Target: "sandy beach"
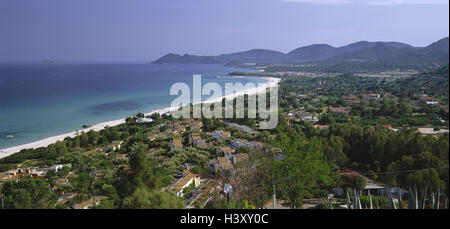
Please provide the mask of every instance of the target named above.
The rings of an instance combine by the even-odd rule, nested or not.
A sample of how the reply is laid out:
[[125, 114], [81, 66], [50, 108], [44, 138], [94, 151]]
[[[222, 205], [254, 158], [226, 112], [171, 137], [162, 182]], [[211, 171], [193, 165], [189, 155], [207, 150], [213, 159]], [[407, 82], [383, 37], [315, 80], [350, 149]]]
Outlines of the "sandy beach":
[[[91, 127], [76, 131], [47, 138], [37, 141], [30, 143], [7, 148], [3, 149], [0, 149], [0, 158], [6, 157], [15, 153], [19, 152], [24, 149], [33, 149], [42, 147], [46, 147], [51, 144], [61, 141], [68, 137], [75, 137], [81, 132], [87, 132], [91, 130], [95, 131], [99, 131], [107, 127], [111, 127], [119, 125], [125, 123], [125, 118], [121, 119], [99, 123], [91, 126]], [[256, 94], [260, 90], [264, 88], [269, 88], [275, 86], [279, 83], [280, 79], [271, 77], [259, 77], [267, 80], [266, 83], [257, 88], [242, 91], [231, 95], [223, 96], [215, 100], [211, 100], [203, 101], [203, 103], [212, 103], [220, 101], [224, 98], [231, 99], [237, 96], [241, 96], [244, 94]], [[154, 110], [150, 112], [145, 114], [145, 116], [150, 115], [154, 113], [158, 113], [162, 114], [167, 113], [178, 110], [181, 107], [167, 107], [162, 109]], [[239, 78], [239, 76], [232, 76], [235, 78]]]

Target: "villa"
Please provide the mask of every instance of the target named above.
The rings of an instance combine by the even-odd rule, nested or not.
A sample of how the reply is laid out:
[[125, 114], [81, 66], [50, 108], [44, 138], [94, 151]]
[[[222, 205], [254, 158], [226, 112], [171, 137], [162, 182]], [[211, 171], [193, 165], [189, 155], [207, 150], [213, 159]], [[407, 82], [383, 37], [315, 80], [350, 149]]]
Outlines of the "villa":
[[228, 138], [231, 137], [231, 132], [229, 131], [220, 130], [216, 130], [212, 132], [212, 137], [214, 137], [216, 139]]
[[183, 149], [182, 139], [180, 138], [176, 138], [174, 139], [170, 142], [169, 146], [172, 151], [175, 150], [179, 150]]
[[198, 187], [200, 184], [200, 176], [197, 174], [189, 174], [185, 176], [176, 181], [175, 183], [169, 186], [169, 189], [176, 193], [177, 196], [179, 197], [183, 197], [184, 193], [183, 192], [185, 188], [191, 186], [189, 185], [194, 184], [195, 187]]

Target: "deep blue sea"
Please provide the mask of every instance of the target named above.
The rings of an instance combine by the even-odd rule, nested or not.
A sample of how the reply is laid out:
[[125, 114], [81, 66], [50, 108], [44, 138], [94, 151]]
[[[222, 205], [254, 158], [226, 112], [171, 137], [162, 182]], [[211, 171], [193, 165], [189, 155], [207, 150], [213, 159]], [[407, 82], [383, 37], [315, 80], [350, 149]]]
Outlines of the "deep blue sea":
[[[84, 124], [92, 124], [124, 118], [140, 112], [146, 113], [156, 109], [167, 107], [178, 96], [170, 96], [170, 87], [177, 82], [185, 82], [192, 87], [192, 74], [202, 74], [202, 84], [209, 82], [217, 82], [223, 86], [227, 82], [240, 82], [244, 84], [248, 82], [259, 83], [266, 82], [261, 78], [217, 78], [234, 71], [242, 71], [244, 70], [224, 67], [220, 65], [200, 64], [87, 64], [52, 64], [10, 65], [2, 64], [0, 68], [0, 149], [32, 142], [45, 138], [81, 129]], [[11, 138], [6, 138], [9, 135], [15, 136]]]

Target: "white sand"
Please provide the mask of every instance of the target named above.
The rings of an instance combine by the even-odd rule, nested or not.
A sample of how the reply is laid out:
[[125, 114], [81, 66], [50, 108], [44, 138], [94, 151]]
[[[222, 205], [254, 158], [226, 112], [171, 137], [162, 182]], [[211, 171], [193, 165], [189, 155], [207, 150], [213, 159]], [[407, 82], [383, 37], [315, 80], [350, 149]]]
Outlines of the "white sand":
[[[12, 147], [0, 150], [0, 158], [6, 157], [13, 154], [18, 152], [24, 149], [33, 149], [42, 147], [46, 147], [51, 144], [61, 141], [68, 137], [72, 138], [77, 136], [78, 133], [91, 131], [89, 130], [99, 131], [107, 127], [111, 127], [119, 125], [125, 123], [125, 119], [118, 119], [118, 120], [103, 122], [81, 130], [68, 133], [47, 138], [34, 142], [17, 146]], [[279, 83], [280, 79], [279, 78], [265, 77], [261, 77], [268, 81], [263, 85], [261, 87], [243, 91], [230, 95], [224, 96], [214, 100], [203, 101], [203, 103], [212, 103], [220, 101], [224, 98], [229, 99], [246, 94], [255, 94], [263, 88], [267, 88], [275, 86]], [[161, 109], [155, 110], [145, 114], [145, 117], [154, 113], [158, 113], [162, 114], [178, 110], [181, 107], [168, 107]]]

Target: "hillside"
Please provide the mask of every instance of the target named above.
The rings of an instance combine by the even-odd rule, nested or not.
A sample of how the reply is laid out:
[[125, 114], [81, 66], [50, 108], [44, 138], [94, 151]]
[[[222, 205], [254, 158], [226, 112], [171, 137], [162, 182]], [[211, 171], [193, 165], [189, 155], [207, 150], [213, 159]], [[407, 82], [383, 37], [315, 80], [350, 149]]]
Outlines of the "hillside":
[[263, 49], [255, 49], [247, 51], [228, 54], [223, 54], [216, 56], [205, 56], [169, 54], [160, 58], [153, 62], [158, 64], [171, 63], [187, 63], [220, 64], [237, 65], [245, 63], [267, 64], [272, 63], [304, 63], [318, 65], [322, 68], [330, 68], [336, 70], [354, 68], [376, 68], [383, 66], [388, 69], [391, 68], [422, 69], [432, 67], [438, 67], [448, 64], [449, 54], [449, 38], [446, 37], [425, 47], [414, 47], [410, 45], [398, 42], [375, 42], [361, 41], [337, 48], [326, 44], [317, 44], [301, 47], [285, 54], [281, 52]]

